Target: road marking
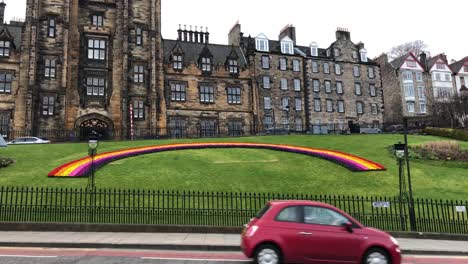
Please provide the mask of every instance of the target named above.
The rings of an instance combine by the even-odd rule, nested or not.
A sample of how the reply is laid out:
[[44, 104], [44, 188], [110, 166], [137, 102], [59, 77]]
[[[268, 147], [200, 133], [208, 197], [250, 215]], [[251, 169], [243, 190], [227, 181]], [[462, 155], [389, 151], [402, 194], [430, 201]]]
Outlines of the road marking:
[[57, 256], [39, 256], [23, 255], [0, 255], [0, 257], [10, 257], [27, 258], [57, 258]]
[[141, 257], [141, 259], [160, 260], [172, 260], [191, 261], [196, 261], [221, 262], [250, 262], [253, 260], [244, 260], [228, 259], [230, 260], [222, 259], [205, 259], [187, 258], [172, 258], [154, 257]]

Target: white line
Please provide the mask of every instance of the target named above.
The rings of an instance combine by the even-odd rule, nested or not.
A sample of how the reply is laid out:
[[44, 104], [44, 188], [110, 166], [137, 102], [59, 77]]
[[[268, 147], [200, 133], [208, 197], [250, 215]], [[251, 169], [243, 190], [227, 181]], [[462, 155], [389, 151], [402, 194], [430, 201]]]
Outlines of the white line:
[[228, 260], [220, 259], [202, 259], [184, 258], [172, 258], [154, 257], [141, 257], [141, 259], [160, 260], [172, 260], [191, 261], [197, 261], [220, 262], [251, 262], [251, 260], [236, 260], [232, 259]]
[[438, 256], [432, 255], [405, 255], [405, 256], [413, 258], [424, 259], [438, 259], [442, 258], [453, 259], [468, 259], [468, 256], [459, 256], [441, 255], [436, 255]]
[[0, 255], [0, 257], [10, 257], [27, 258], [55, 258], [58, 256], [39, 256], [23, 255]]

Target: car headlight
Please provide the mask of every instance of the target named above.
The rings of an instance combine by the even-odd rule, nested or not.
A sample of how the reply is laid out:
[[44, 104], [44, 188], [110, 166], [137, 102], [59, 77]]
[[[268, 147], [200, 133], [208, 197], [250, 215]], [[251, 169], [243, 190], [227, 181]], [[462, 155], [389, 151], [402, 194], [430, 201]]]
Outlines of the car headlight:
[[396, 245], [399, 246], [399, 243], [398, 242], [394, 237], [390, 236], [390, 240]]

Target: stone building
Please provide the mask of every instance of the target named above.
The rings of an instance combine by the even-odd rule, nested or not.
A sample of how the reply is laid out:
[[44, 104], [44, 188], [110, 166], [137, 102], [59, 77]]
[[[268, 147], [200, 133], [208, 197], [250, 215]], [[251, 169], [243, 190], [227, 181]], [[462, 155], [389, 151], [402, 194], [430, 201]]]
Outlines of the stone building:
[[326, 49], [319, 48], [314, 41], [309, 47], [297, 47], [305, 58], [306, 62], [305, 69], [305, 82], [308, 127], [313, 134], [330, 133], [344, 133], [348, 131], [360, 133], [360, 128], [382, 128], [383, 118], [382, 86], [380, 76], [380, 69], [379, 65], [367, 57], [367, 51], [362, 43], [354, 44], [351, 39], [351, 35], [348, 30], [339, 28], [336, 32], [336, 40]]
[[[389, 62], [386, 53], [375, 60], [380, 64], [381, 70], [384, 100], [384, 122], [388, 124], [402, 124], [405, 117], [415, 120], [422, 120], [424, 123], [430, 116], [432, 109], [433, 96], [431, 79], [424, 66], [412, 52], [411, 52]], [[421, 56], [423, 61], [426, 61], [424, 52]]]
[[9, 137], [9, 131], [16, 126], [23, 127], [25, 121], [20, 119], [15, 121], [16, 116], [20, 117], [23, 116], [25, 103], [24, 101], [25, 95], [24, 90], [19, 89], [20, 58], [21, 36], [23, 22], [11, 21], [8, 23], [4, 23], [4, 17], [6, 5], [3, 1], [0, 4], [0, 134], [7, 138]]
[[251, 82], [246, 59], [241, 49], [237, 46], [209, 44], [209, 32], [200, 31], [191, 29], [178, 29], [178, 40], [163, 40], [164, 49], [165, 95], [167, 110], [167, 131], [171, 137], [202, 137], [225, 136], [238, 136], [251, 134], [253, 125], [252, 96]]
[[[114, 136], [128, 136], [131, 125], [136, 129], [156, 130], [158, 126], [165, 126], [165, 104], [163, 95], [162, 42], [160, 30], [161, 5], [160, 0], [128, 1], [107, 0], [79, 1], [32, 0], [27, 2], [26, 20], [23, 34], [20, 72], [19, 89], [25, 93], [26, 104], [18, 105], [18, 112], [15, 108], [14, 128], [27, 130], [36, 135], [40, 135], [48, 131], [60, 130], [75, 131], [63, 137], [76, 137], [78, 132], [83, 139], [92, 130], [98, 131], [104, 138]], [[56, 136], [60, 133], [51, 133], [49, 137]]]
[[234, 45], [241, 46], [246, 55], [251, 74], [254, 104], [253, 109], [255, 121], [255, 130], [259, 132], [268, 132], [277, 129], [288, 131], [302, 132], [306, 131], [306, 108], [304, 104], [304, 59], [300, 51], [296, 49], [296, 41], [295, 28], [291, 25], [286, 26], [280, 33], [278, 41], [269, 39], [264, 34], [260, 34], [254, 38], [243, 36], [240, 24], [236, 24], [231, 30], [229, 34], [229, 44]]

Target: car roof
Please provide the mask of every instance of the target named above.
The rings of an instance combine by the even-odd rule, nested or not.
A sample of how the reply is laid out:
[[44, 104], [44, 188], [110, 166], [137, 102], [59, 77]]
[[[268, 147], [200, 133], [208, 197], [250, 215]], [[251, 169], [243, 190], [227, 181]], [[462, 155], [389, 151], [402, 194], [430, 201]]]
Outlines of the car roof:
[[332, 207], [331, 205], [324, 203], [316, 201], [304, 200], [272, 200], [274, 201], [270, 201], [269, 204], [274, 205], [302, 205], [317, 206]]

